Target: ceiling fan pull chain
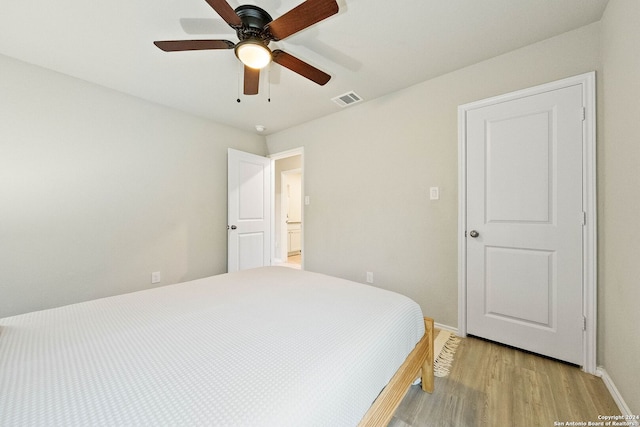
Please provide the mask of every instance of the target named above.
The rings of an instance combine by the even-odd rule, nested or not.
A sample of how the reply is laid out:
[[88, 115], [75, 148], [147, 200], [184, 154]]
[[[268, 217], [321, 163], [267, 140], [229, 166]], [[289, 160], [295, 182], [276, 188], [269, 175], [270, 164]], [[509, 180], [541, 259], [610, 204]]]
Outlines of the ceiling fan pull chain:
[[268, 101], [270, 104], [271, 100], [271, 81], [270, 76], [271, 70], [271, 66], [270, 63], [268, 69], [267, 73], [268, 91]]
[[[239, 103], [241, 102], [240, 95], [240, 86], [241, 82], [240, 71], [238, 71], [237, 76], [237, 103]], [[240, 67], [239, 70], [243, 70], [243, 67]]]

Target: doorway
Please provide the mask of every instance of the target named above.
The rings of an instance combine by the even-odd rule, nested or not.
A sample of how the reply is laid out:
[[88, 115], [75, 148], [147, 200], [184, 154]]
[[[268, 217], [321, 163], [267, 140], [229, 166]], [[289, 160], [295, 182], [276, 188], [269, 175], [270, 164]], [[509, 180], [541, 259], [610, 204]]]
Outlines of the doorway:
[[304, 206], [303, 202], [304, 196], [303, 149], [299, 148], [269, 156], [273, 161], [273, 201], [273, 264], [302, 269], [304, 264]]

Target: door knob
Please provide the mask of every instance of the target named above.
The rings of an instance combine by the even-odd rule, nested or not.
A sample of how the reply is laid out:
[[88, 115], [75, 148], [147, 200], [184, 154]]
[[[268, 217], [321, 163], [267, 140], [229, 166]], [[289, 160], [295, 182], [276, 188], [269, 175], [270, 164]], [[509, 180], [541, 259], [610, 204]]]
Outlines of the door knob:
[[237, 229], [237, 226], [235, 225], [230, 225], [232, 226], [228, 226], [227, 228], [233, 230]]
[[471, 230], [469, 233], [470, 237], [475, 238], [477, 238], [479, 236], [479, 232], [478, 232], [475, 230]]

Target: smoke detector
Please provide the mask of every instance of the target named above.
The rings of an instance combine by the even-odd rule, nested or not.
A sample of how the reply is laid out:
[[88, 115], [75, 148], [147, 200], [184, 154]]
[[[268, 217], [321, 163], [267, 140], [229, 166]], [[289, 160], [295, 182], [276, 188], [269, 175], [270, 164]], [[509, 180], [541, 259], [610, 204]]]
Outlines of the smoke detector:
[[331, 99], [334, 102], [343, 108], [354, 104], [362, 101], [362, 98], [354, 92], [351, 91], [335, 97]]

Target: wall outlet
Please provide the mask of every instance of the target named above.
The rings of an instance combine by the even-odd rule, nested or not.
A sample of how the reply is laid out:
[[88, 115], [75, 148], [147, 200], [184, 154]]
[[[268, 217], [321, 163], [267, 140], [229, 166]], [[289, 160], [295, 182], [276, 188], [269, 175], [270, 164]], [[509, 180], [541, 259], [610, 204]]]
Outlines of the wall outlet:
[[151, 275], [151, 282], [152, 284], [159, 283], [161, 280], [161, 273], [159, 272], [152, 272]]
[[438, 200], [440, 197], [439, 191], [439, 187], [430, 187], [430, 199], [433, 200]]
[[366, 282], [372, 284], [374, 283], [373, 272], [366, 272]]

